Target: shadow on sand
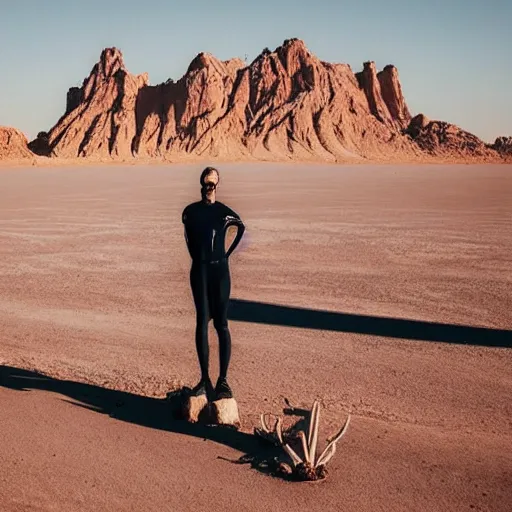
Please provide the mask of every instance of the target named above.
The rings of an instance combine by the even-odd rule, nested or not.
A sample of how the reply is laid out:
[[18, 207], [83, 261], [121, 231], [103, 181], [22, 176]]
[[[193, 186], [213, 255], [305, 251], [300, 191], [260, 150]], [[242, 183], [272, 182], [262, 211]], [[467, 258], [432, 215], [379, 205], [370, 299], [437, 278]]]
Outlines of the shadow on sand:
[[[65, 401], [95, 412], [108, 415], [112, 418], [146, 427], [193, 436], [225, 445], [242, 453], [240, 458], [232, 460], [221, 458], [229, 462], [240, 464], [250, 464], [252, 468], [269, 475], [276, 476], [278, 462], [287, 460], [282, 449], [263, 440], [258, 436], [238, 431], [232, 428], [197, 423], [193, 424], [181, 419], [182, 401], [185, 390], [179, 390], [162, 399], [141, 396], [126, 392], [108, 389], [89, 384], [52, 378], [36, 372], [3, 365], [0, 368], [0, 386], [20, 391], [26, 391], [35, 389], [58, 393], [71, 399]], [[304, 410], [284, 408], [283, 413], [296, 416], [308, 412]]]
[[231, 299], [228, 316], [230, 320], [275, 325], [355, 333], [423, 341], [428, 341], [491, 347], [512, 348], [512, 331], [488, 328], [410, 320], [352, 314], [285, 306], [273, 304], [236, 299]]

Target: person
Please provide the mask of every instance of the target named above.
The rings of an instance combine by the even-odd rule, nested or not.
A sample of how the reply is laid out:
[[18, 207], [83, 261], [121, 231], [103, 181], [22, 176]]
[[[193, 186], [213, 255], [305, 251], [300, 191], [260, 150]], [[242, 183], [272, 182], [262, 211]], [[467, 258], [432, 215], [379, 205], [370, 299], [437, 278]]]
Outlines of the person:
[[[200, 177], [202, 200], [187, 205], [182, 213], [186, 244], [192, 260], [190, 272], [190, 284], [196, 311], [196, 321], [195, 342], [201, 373], [201, 379], [191, 392], [194, 397], [204, 394], [216, 400], [234, 397], [226, 379], [231, 356], [231, 339], [227, 316], [231, 286], [231, 282], [228, 259], [240, 242], [245, 230], [245, 226], [239, 215], [230, 208], [216, 199], [216, 193], [220, 178], [218, 170], [212, 167], [206, 167]], [[209, 376], [209, 360], [208, 327], [211, 318], [218, 336], [219, 344], [220, 373], [214, 389]], [[237, 234], [226, 252], [226, 232], [231, 225], [237, 227]]]

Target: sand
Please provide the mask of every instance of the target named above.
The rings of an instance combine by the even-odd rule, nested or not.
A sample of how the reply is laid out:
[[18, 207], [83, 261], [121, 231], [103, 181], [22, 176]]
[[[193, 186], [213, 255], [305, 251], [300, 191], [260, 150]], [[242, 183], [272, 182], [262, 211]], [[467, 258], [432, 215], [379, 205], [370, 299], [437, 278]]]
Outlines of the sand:
[[[218, 198], [240, 213], [247, 225], [247, 235], [231, 260], [232, 285], [231, 328], [234, 345], [229, 378], [239, 403], [243, 428], [238, 432], [191, 426], [172, 419], [164, 398], [167, 391], [197, 382], [198, 370], [193, 340], [194, 310], [188, 283], [189, 264], [180, 217], [183, 206], [197, 199], [200, 165], [91, 167], [0, 168], [0, 434], [0, 507], [1, 511], [164, 510], [292, 510], [411, 511], [510, 510], [512, 490], [512, 166], [345, 166], [254, 164], [223, 164]], [[331, 463], [328, 479], [318, 484], [286, 483], [246, 464], [231, 464], [242, 456], [259, 457], [261, 447], [251, 434], [261, 412], [283, 413], [284, 399], [308, 408], [316, 397], [322, 401], [321, 445], [351, 413], [351, 425]], [[217, 375], [217, 345], [211, 329], [212, 374]]]

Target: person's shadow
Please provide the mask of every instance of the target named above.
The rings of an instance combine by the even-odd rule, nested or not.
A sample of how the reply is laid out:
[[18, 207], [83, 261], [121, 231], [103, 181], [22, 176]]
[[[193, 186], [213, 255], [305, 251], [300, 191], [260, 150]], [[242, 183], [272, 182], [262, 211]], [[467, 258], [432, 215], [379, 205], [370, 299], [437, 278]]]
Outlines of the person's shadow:
[[436, 342], [511, 349], [512, 345], [512, 330], [405, 319], [373, 316], [280, 305], [240, 299], [231, 299], [228, 314], [228, 320], [274, 325], [379, 336], [427, 342]]
[[[240, 464], [250, 464], [252, 468], [269, 475], [283, 477], [278, 471], [278, 465], [286, 460], [286, 455], [280, 447], [262, 439], [256, 435], [245, 433], [232, 428], [198, 423], [193, 424], [184, 420], [181, 415], [183, 400], [189, 390], [185, 388], [176, 391], [163, 399], [152, 398], [78, 382], [55, 379], [33, 371], [2, 365], [0, 369], [0, 386], [11, 389], [22, 391], [35, 389], [59, 393], [71, 399], [65, 401], [101, 414], [105, 414], [115, 419], [151, 428], [207, 439], [230, 447], [242, 453], [240, 457], [232, 460], [223, 458], [228, 462]], [[283, 413], [295, 416], [306, 415], [307, 411], [298, 409], [284, 408]], [[299, 419], [298, 423], [305, 420]]]

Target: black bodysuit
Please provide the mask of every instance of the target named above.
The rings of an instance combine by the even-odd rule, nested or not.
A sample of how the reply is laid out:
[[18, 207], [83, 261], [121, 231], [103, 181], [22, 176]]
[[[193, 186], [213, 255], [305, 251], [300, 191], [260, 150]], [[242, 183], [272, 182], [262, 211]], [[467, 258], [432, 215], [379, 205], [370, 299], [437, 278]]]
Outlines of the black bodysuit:
[[[227, 374], [231, 353], [231, 341], [227, 317], [231, 285], [228, 258], [242, 238], [245, 227], [238, 214], [222, 203], [217, 201], [212, 204], [200, 201], [188, 205], [184, 210], [182, 216], [187, 244], [192, 261], [190, 280], [196, 311], [196, 346], [203, 379], [208, 379], [208, 362], [209, 358], [208, 337], [208, 322], [212, 319], [219, 338], [220, 373], [219, 377], [225, 379]], [[226, 230], [233, 225], [238, 227], [237, 234], [227, 253], [225, 249]]]

